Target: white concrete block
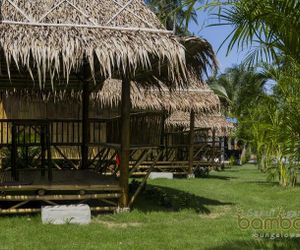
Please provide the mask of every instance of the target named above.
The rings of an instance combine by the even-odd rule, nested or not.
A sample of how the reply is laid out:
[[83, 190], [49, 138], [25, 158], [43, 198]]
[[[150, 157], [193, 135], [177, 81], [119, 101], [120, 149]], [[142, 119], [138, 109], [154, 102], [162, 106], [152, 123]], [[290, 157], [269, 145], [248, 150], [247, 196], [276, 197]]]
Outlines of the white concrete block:
[[165, 172], [151, 172], [149, 176], [149, 179], [173, 179], [173, 173]]
[[67, 206], [46, 206], [42, 207], [41, 215], [42, 217], [42, 222], [45, 224], [53, 224], [57, 225], [64, 224], [89, 224], [91, 221], [91, 210], [89, 206], [87, 205], [69, 205]]

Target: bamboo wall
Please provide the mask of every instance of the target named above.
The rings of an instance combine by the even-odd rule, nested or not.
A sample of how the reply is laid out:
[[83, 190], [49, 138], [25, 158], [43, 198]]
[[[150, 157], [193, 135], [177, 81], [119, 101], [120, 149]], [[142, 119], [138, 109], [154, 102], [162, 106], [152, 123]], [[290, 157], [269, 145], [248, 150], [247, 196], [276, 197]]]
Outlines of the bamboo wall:
[[[60, 103], [46, 102], [21, 98], [18, 96], [11, 96], [2, 101], [0, 107], [0, 119], [68, 119], [81, 120], [81, 104], [78, 102]], [[117, 108], [103, 109], [94, 105], [90, 105], [90, 112], [89, 117], [99, 119], [108, 119], [100, 123], [90, 123], [90, 142], [95, 143], [120, 143], [120, 129], [121, 123], [119, 118], [111, 118], [116, 117], [119, 113]], [[131, 145], [159, 145], [160, 141], [161, 125], [161, 114], [157, 113], [142, 113], [131, 117]], [[70, 126], [75, 126], [75, 138], [74, 142], [81, 142], [81, 123], [74, 124], [66, 122], [63, 124], [60, 122], [52, 122], [52, 132], [55, 136], [51, 138], [52, 143], [59, 143], [68, 140], [69, 134]], [[80, 159], [80, 146], [73, 147], [60, 146], [60, 150], [69, 158], [74, 159]], [[10, 132], [11, 128], [3, 126], [3, 129], [0, 125], [0, 133], [7, 135], [6, 141], [10, 141]], [[90, 156], [91, 158], [97, 154], [99, 148], [95, 147], [90, 149]], [[54, 149], [52, 153], [53, 158], [62, 158]]]
[[[35, 100], [31, 100], [27, 98], [22, 98], [15, 96], [11, 96], [3, 100], [2, 101], [0, 107], [0, 118], [3, 119], [72, 119], [81, 120], [81, 106], [79, 102], [61, 103], [46, 102]], [[67, 130], [71, 130], [72, 123], [54, 123], [52, 125], [53, 132], [56, 135], [51, 139], [54, 143], [68, 140], [67, 136], [68, 136]], [[91, 126], [91, 140], [100, 143], [106, 143], [106, 124], [101, 122], [101, 125]], [[80, 157], [80, 147], [59, 147], [68, 158], [79, 159]], [[75, 127], [74, 142], [81, 142], [81, 123], [75, 123]], [[4, 126], [2, 129], [0, 126], [0, 133], [9, 138], [4, 138], [5, 141], [10, 141], [10, 127]], [[90, 117], [101, 117], [102, 115], [95, 107], [91, 107]], [[61, 158], [54, 149], [52, 153], [53, 158]], [[91, 156], [95, 154], [94, 150], [90, 151]]]

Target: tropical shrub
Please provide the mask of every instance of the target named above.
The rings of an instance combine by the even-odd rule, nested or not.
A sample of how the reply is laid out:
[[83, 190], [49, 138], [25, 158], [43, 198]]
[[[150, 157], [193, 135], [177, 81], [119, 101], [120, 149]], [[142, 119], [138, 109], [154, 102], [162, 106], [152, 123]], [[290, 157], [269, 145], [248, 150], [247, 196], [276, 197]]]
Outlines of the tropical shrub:
[[300, 67], [295, 63], [290, 63], [279, 69], [266, 72], [267, 73], [273, 72], [269, 76], [277, 83], [274, 89], [274, 93], [259, 99], [256, 105], [248, 108], [247, 115], [240, 118], [239, 130], [238, 132], [239, 136], [247, 140], [256, 151], [259, 168], [263, 171], [269, 173], [269, 179], [277, 178], [281, 186], [294, 186], [297, 182], [300, 163], [300, 116], [298, 111], [300, 110], [300, 80], [298, 74]]

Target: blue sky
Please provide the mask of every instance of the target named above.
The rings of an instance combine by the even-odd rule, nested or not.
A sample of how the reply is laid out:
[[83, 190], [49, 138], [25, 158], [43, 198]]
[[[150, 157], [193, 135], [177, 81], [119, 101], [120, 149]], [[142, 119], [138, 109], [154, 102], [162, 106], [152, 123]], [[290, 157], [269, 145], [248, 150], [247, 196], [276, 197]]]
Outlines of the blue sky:
[[[210, 24], [218, 23], [216, 19], [215, 21], [212, 16], [208, 16], [208, 13], [199, 12], [198, 17], [198, 24], [191, 23], [189, 27], [190, 31], [196, 35], [204, 38], [208, 40], [212, 45], [216, 53], [222, 43], [232, 30], [232, 27], [228, 26], [222, 26], [206, 27]], [[245, 55], [245, 53], [237, 52], [236, 48], [226, 57], [227, 47], [225, 43], [218, 52], [217, 56], [220, 66], [220, 72], [224, 72], [225, 69], [241, 62], [242, 62]]]
[[[213, 16], [201, 11], [197, 11], [198, 13], [198, 24], [194, 23], [190, 23], [189, 30], [196, 35], [206, 39], [211, 43], [213, 47], [217, 54], [218, 62], [219, 60], [220, 69], [219, 73], [223, 73], [226, 68], [239, 64], [243, 61], [247, 54], [247, 50], [242, 52], [238, 51], [236, 46], [227, 56], [227, 47], [228, 43], [226, 43], [220, 48], [221, 45], [228, 35], [232, 32], [233, 28], [232, 26], [213, 26], [207, 27], [211, 24], [215, 24], [219, 22]], [[265, 87], [265, 91], [268, 93], [272, 93], [272, 89], [274, 86], [274, 81], [268, 81]]]

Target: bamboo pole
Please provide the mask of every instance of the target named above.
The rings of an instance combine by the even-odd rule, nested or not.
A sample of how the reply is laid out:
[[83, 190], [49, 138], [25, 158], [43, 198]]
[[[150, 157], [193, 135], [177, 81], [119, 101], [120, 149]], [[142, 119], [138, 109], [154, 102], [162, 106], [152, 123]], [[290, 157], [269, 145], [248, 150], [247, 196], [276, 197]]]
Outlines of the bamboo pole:
[[165, 127], [166, 117], [166, 113], [164, 110], [161, 115], [161, 126], [160, 141], [160, 146], [163, 147], [165, 146]]
[[189, 178], [193, 178], [193, 170], [194, 152], [194, 147], [195, 127], [195, 112], [192, 110], [190, 114], [190, 125], [189, 142], [189, 161], [188, 176]]
[[14, 122], [12, 125], [11, 132], [12, 136], [11, 153], [11, 166], [12, 172], [11, 170], [12, 178], [15, 182], [16, 181], [18, 180], [17, 167], [17, 134], [16, 125]]
[[95, 25], [75, 24], [71, 24], [63, 23], [65, 24], [49, 23], [45, 23], [27, 22], [23, 22], [7, 20], [2, 20], [0, 23], [4, 24], [17, 25], [31, 26], [44, 27], [48, 27], [75, 28], [82, 28], [99, 29], [116, 31], [141, 32], [145, 32], [161, 34], [171, 34], [174, 32], [172, 31], [162, 29], [146, 28], [125, 27], [111, 26]]
[[137, 189], [135, 193], [131, 198], [130, 202], [129, 203], [129, 207], [131, 207], [138, 196], [142, 190], [142, 189], [145, 185], [151, 173], [156, 165], [158, 160], [161, 156], [162, 155], [162, 151], [161, 151], [153, 162], [148, 170], [148, 171], [145, 176], [143, 180]]
[[[20, 208], [18, 209], [0, 209], [0, 214], [24, 214], [37, 213], [41, 212], [41, 208]], [[91, 207], [91, 211], [94, 212], [98, 212], [115, 211], [116, 209], [116, 207], [110, 206], [106, 206], [108, 207]]]
[[129, 188], [129, 165], [130, 143], [130, 111], [131, 107], [130, 90], [130, 80], [126, 79], [122, 79], [122, 99], [121, 104], [122, 102], [121, 109], [121, 148], [120, 179], [120, 185], [121, 189], [120, 206], [122, 208], [128, 208], [129, 200], [128, 194]]
[[105, 198], [110, 199], [118, 198], [121, 195], [118, 193], [109, 193], [105, 194], [94, 194], [74, 195], [65, 195], [61, 194], [53, 195], [12, 195], [0, 196], [0, 200], [3, 201], [39, 201], [48, 200], [52, 201], [79, 200], [96, 200]]
[[[167, 144], [165, 134], [165, 124], [167, 116], [165, 111], [163, 111], [161, 115], [161, 125], [160, 142], [160, 146], [162, 151], [165, 151], [167, 146]], [[161, 154], [160, 160], [164, 160], [164, 154]]]
[[52, 160], [51, 151], [51, 139], [50, 130], [49, 125], [50, 127], [49, 121], [45, 126], [45, 139], [46, 145], [47, 157], [48, 175], [48, 181], [52, 182], [53, 178]]
[[82, 161], [81, 168], [83, 169], [87, 169], [88, 167], [88, 158], [89, 130], [89, 120], [88, 122], [89, 116], [89, 94], [90, 96], [89, 90], [89, 86], [87, 82], [83, 82], [82, 102], [82, 140], [81, 151]]
[[41, 144], [41, 176], [44, 177], [45, 175], [45, 155], [46, 149], [45, 142], [46, 144], [45, 135], [46, 129], [45, 125], [42, 125], [41, 128], [40, 138]]
[[213, 128], [212, 133], [212, 138], [213, 142], [212, 146], [213, 150], [212, 155], [212, 162], [214, 167], [215, 165], [216, 149], [216, 132], [215, 128]]

